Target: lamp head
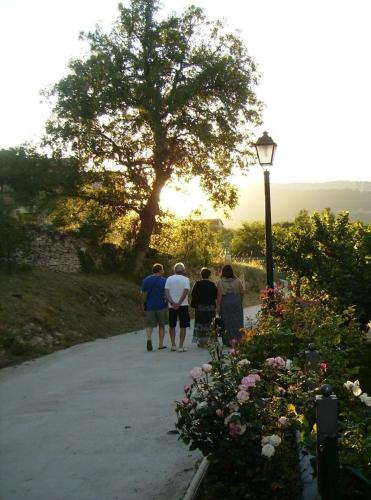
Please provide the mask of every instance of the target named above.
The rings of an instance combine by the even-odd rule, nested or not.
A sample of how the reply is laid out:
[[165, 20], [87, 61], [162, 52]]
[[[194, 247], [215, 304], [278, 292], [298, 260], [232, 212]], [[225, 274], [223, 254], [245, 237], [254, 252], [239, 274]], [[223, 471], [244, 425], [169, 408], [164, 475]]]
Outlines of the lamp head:
[[277, 145], [268, 134], [267, 132], [264, 132], [262, 136], [258, 139], [255, 145], [256, 150], [259, 162], [261, 166], [265, 166], [272, 165], [275, 151]]

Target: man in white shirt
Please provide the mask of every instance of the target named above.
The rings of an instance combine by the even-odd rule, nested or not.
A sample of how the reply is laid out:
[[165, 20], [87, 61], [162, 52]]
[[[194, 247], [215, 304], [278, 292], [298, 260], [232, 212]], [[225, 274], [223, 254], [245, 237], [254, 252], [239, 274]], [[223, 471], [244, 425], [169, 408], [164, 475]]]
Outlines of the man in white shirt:
[[169, 332], [172, 345], [171, 350], [176, 352], [175, 331], [176, 325], [179, 317], [180, 331], [179, 345], [178, 352], [185, 352], [184, 343], [186, 332], [186, 328], [190, 326], [190, 319], [188, 305], [188, 294], [190, 290], [190, 279], [184, 275], [185, 271], [185, 267], [183, 263], [177, 263], [174, 267], [174, 275], [167, 278], [165, 286], [165, 295], [168, 302], [169, 312]]

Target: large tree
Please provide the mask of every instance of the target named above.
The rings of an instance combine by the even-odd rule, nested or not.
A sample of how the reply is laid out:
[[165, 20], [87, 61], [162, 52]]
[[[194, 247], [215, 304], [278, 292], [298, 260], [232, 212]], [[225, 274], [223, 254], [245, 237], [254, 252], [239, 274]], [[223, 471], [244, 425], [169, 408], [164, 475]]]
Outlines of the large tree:
[[54, 113], [46, 128], [51, 144], [74, 152], [88, 168], [119, 170], [131, 208], [140, 215], [140, 228], [136, 244], [136, 269], [138, 271], [149, 244], [156, 218], [160, 214], [159, 201], [162, 188], [177, 177], [186, 181], [195, 176], [199, 177], [201, 185], [214, 204], [233, 207], [237, 202], [236, 189], [227, 181], [234, 167], [245, 170], [250, 149], [250, 126], [260, 122], [260, 105], [254, 92], [258, 77], [255, 66], [240, 38], [226, 32], [221, 22], [209, 22], [201, 9], [192, 6], [180, 16], [173, 14], [164, 19], [159, 17], [157, 0], [132, 0], [129, 8], [119, 4], [119, 18], [110, 33], [106, 33], [99, 27], [94, 31], [81, 36], [89, 45], [87, 58], [71, 61], [69, 74], [55, 85], [49, 94], [54, 100]]

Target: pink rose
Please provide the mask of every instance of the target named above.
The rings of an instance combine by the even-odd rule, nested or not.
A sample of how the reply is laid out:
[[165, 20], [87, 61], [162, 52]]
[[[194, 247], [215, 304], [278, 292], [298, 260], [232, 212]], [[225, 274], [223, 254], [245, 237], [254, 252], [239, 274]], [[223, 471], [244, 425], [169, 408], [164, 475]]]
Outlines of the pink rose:
[[270, 366], [274, 366], [275, 364], [275, 358], [271, 357], [272, 358], [267, 358], [266, 360], [266, 364], [268, 364]]
[[328, 365], [326, 362], [321, 362], [319, 366], [320, 369], [323, 373], [327, 371]]
[[271, 357], [266, 359], [266, 364], [273, 367], [278, 368], [284, 368], [286, 367], [286, 363], [284, 359], [281, 357], [274, 357], [276, 358]]
[[248, 376], [244, 377], [241, 381], [242, 386], [243, 386], [246, 388], [255, 387], [258, 380], [260, 380], [260, 376], [256, 374], [249, 374]]
[[238, 340], [236, 339], [232, 339], [231, 342], [232, 347], [235, 348], [238, 344]]
[[195, 380], [197, 380], [203, 377], [203, 371], [201, 367], [194, 367], [190, 372], [191, 377]]
[[284, 359], [281, 357], [276, 357], [275, 360], [276, 366], [280, 368], [284, 368], [286, 367], [286, 363]]
[[184, 391], [186, 394], [191, 391], [191, 386], [187, 384], [188, 385], [184, 385]]
[[233, 348], [229, 351], [229, 355], [232, 356], [237, 356], [239, 353], [240, 352], [236, 349]]
[[245, 425], [241, 425], [241, 423], [237, 422], [229, 422], [228, 427], [229, 435], [234, 438], [245, 433], [246, 429], [246, 427]]
[[182, 401], [181, 401], [184, 406], [186, 406], [190, 403], [190, 399], [187, 398], [183, 398]]
[[244, 404], [249, 398], [249, 394], [248, 392], [244, 390], [240, 390], [237, 394], [237, 399], [240, 404]]

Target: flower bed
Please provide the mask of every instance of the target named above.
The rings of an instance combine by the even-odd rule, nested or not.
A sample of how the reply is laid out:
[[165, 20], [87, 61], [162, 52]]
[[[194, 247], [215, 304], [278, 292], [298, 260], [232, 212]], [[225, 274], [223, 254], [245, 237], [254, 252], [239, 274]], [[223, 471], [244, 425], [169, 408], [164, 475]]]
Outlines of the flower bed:
[[[276, 295], [273, 306], [264, 308], [256, 328], [246, 331], [242, 342], [225, 353], [215, 339], [210, 344], [210, 362], [190, 371], [192, 383], [184, 387], [184, 397], [176, 405], [180, 438], [192, 449], [198, 448], [209, 460], [211, 468], [200, 498], [295, 498], [299, 486], [296, 444], [293, 439], [294, 431], [299, 429], [302, 443], [314, 456], [316, 440], [314, 397], [323, 383], [331, 383], [339, 399], [339, 444], [341, 461], [356, 467], [365, 475], [369, 475], [371, 443], [369, 436], [371, 425], [370, 410], [371, 398], [363, 392], [353, 375], [358, 374], [357, 355], [364, 341], [357, 325], [348, 317], [338, 316], [319, 303], [306, 307]], [[308, 370], [305, 361], [305, 347], [314, 341], [319, 348], [322, 360], [317, 371]]]

